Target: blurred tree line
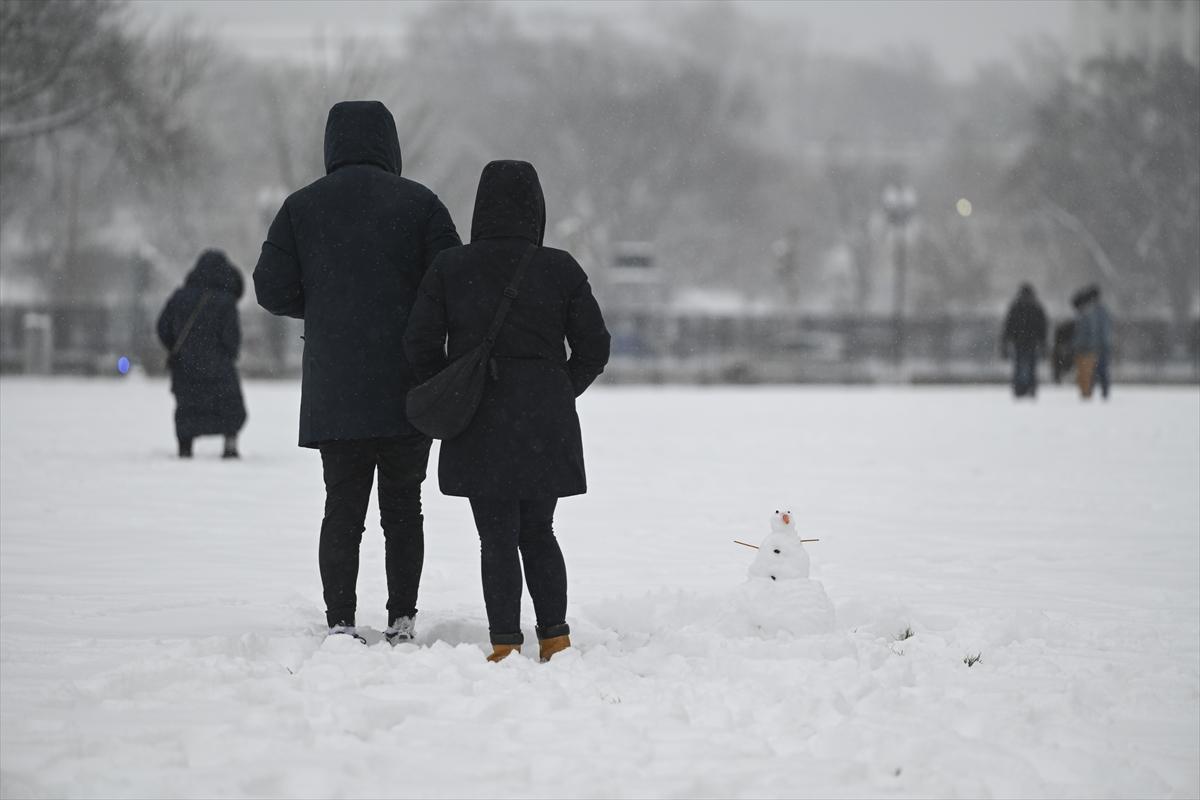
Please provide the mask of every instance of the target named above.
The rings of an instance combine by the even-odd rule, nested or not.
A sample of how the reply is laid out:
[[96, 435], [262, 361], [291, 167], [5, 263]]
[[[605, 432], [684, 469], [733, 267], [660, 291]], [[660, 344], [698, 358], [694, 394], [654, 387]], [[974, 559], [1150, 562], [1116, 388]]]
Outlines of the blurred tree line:
[[[239, 56], [181, 31], [146, 33], [126, 5], [106, 0], [3, 1], [0, 17], [0, 247], [38, 252], [59, 278], [86, 266], [79, 243], [123, 228], [148, 243], [177, 276], [204, 246], [223, 246], [243, 268], [252, 268], [269, 218], [283, 195], [323, 175], [321, 143], [327, 108], [339, 99], [374, 97], [390, 105], [399, 126], [406, 175], [431, 185], [446, 201], [465, 237], [479, 170], [492, 158], [527, 158], [539, 167], [548, 197], [550, 243], [569, 248], [597, 274], [619, 240], [651, 241], [670, 282], [775, 297], [789, 280], [805, 310], [848, 314], [877, 311], [891, 275], [881, 194], [887, 183], [909, 183], [920, 197], [912, 237], [910, 311], [917, 313], [997, 311], [1022, 280], [1031, 280], [1060, 308], [1078, 285], [1099, 280], [1112, 290], [1118, 306], [1139, 313], [1191, 314], [1200, 281], [1198, 157], [1200, 77], [1195, 66], [1171, 57], [1155, 64], [1100, 62], [1079, 70], [1051, 47], [1030, 48], [1022, 65], [981, 68], [969, 81], [951, 81], [922, 52], [897, 50], [866, 58], [818, 53], [799, 32], [772, 28], [726, 5], [665, 4], [653, 11], [644, 37], [584, 24], [550, 33], [522, 26], [502, 6], [440, 2], [410, 13], [406, 37], [391, 44], [314, 38], [308, 51], [280, 64]], [[959, 197], [972, 201], [970, 217], [955, 211]]]
[[1150, 64], [1135, 60], [1097, 60], [1086, 65], [1077, 80], [1064, 79], [1037, 106], [1029, 143], [1009, 177], [1011, 195], [1023, 205], [1025, 228], [1036, 237], [1047, 226], [1056, 258], [1080, 265], [1131, 308], [1168, 307], [1177, 322], [1189, 318], [1200, 286], [1200, 86], [1196, 67], [1174, 53]]

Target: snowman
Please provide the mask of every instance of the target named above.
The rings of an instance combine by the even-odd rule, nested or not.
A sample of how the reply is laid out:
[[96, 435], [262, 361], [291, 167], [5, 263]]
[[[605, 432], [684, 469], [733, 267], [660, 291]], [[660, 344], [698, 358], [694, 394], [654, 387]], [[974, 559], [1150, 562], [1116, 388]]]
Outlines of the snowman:
[[790, 510], [776, 510], [770, 518], [771, 531], [758, 548], [756, 557], [749, 569], [749, 575], [753, 578], [765, 578], [775, 581], [782, 580], [805, 579], [809, 578], [810, 566], [809, 557], [795, 528], [794, 518]]
[[748, 632], [764, 637], [791, 636], [825, 633], [833, 630], [835, 621], [833, 607], [821, 583], [810, 578], [810, 561], [802, 540], [795, 528], [795, 518], [790, 510], [776, 510], [770, 519], [771, 531], [762, 542], [750, 567], [748, 580], [739, 588], [735, 605]]

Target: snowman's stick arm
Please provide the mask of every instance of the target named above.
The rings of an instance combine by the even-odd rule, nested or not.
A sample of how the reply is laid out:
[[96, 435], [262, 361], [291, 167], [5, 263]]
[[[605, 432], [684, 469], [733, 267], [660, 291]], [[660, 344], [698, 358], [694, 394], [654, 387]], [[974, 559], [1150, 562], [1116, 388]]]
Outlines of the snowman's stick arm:
[[[751, 544], [738, 540], [734, 540], [735, 543], [755, 549], [760, 549], [759, 546]], [[818, 537], [813, 539], [801, 539], [800, 541], [803, 543], [819, 542], [820, 540]]]

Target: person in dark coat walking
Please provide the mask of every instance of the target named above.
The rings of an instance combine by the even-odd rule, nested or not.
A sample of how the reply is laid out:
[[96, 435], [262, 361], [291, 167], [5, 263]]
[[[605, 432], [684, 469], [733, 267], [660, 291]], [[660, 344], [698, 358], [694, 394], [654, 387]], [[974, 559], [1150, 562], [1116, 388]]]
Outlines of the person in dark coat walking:
[[520, 621], [522, 566], [535, 609], [541, 661], [570, 645], [566, 616], [567, 578], [563, 555], [552, 528], [557, 499], [587, 492], [581, 433], [574, 402], [602, 372], [609, 358], [610, 337], [584, 270], [568, 252], [542, 247], [546, 216], [542, 189], [533, 165], [519, 161], [493, 161], [483, 169], [475, 203], [470, 245], [442, 252], [425, 277], [405, 335], [406, 352], [420, 378], [426, 379], [483, 341], [501, 299], [528, 248], [537, 245], [493, 350], [491, 374], [477, 412], [464, 432], [440, 445], [439, 482], [443, 494], [468, 497], [480, 537], [482, 581], [493, 653], [487, 658], [496, 662], [523, 645]]
[[247, 418], [236, 364], [242, 339], [236, 303], [244, 292], [244, 282], [240, 272], [220, 250], [211, 249], [203, 252], [181, 288], [172, 294], [157, 320], [157, 335], [168, 352], [168, 365], [171, 375], [171, 390], [176, 398], [175, 423], [179, 457], [192, 458], [194, 438], [205, 435], [224, 435], [224, 458], [238, 458], [237, 437]]
[[418, 590], [424, 555], [421, 485], [426, 473], [430, 440], [412, 427], [405, 416], [405, 397], [416, 381], [404, 353], [402, 337], [423, 276], [438, 252], [461, 243], [446, 207], [429, 188], [401, 176], [401, 155], [395, 121], [386, 107], [377, 101], [337, 102], [329, 111], [324, 140], [326, 176], [288, 196], [272, 223], [253, 277], [258, 303], [273, 314], [304, 319], [304, 350], [298, 444], [320, 450], [326, 489], [325, 511], [320, 536], [319, 559], [329, 631], [356, 635], [356, 585], [362, 532], [375, 472], [379, 473], [378, 491], [388, 588], [386, 637], [393, 643], [413, 638]]
[[1023, 283], [1008, 310], [1004, 325], [1002, 340], [1003, 356], [1014, 360], [1012, 383], [1014, 396], [1018, 398], [1025, 396], [1036, 397], [1037, 387], [1037, 361], [1045, 351], [1047, 334], [1047, 320], [1043, 307], [1037, 299], [1032, 286], [1028, 283]]

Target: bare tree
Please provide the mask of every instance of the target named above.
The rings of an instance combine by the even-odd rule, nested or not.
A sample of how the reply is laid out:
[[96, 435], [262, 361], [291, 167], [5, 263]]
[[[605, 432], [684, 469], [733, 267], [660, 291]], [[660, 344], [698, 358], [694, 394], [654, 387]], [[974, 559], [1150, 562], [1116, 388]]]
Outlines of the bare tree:
[[107, 0], [47, 0], [35, 2], [5, 0], [0, 5], [0, 175], [4, 199], [0, 211], [7, 226], [19, 216], [21, 226], [57, 280], [47, 282], [50, 289], [84, 283], [74, 272], [87, 266], [74, 263], [78, 246], [89, 230], [105, 230], [117, 209], [144, 208], [152, 215], [174, 209], [171, 226], [178, 232], [189, 223], [180, 188], [195, 172], [203, 146], [198, 133], [198, 110], [189, 105], [213, 55], [207, 44], [177, 30], [155, 39], [133, 32], [125, 5]]
[[121, 6], [109, 0], [44, 0], [40, 2], [0, 2], [0, 143], [47, 134], [82, 122], [106, 106], [129, 80], [130, 48], [118, 28]]
[[1100, 278], [1130, 307], [1168, 309], [1179, 327], [1187, 323], [1200, 281], [1200, 70], [1174, 53], [1152, 63], [1135, 60], [1102, 59], [1089, 64], [1080, 80], [1064, 79], [1039, 107], [1030, 142], [1011, 176], [1014, 201], [1037, 209], [1054, 223], [1063, 238], [1075, 246], [1081, 277]]

